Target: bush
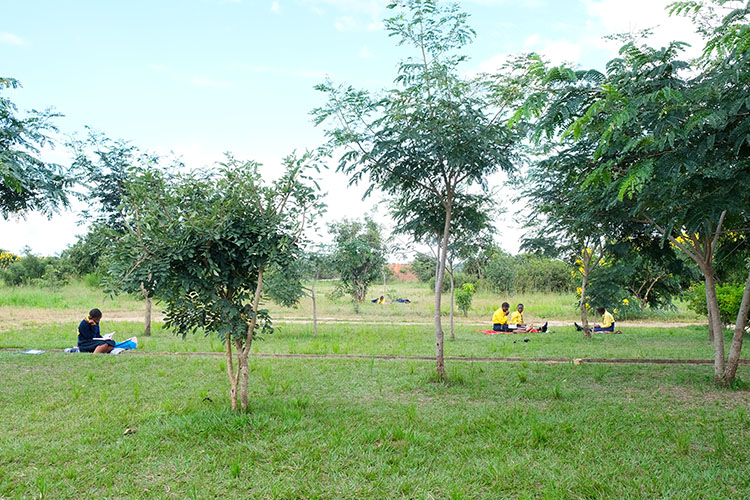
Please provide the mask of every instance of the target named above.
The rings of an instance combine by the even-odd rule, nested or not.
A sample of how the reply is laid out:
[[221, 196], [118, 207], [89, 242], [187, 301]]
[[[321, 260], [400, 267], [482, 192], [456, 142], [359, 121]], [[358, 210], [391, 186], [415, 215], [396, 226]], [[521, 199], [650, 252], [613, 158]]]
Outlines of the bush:
[[[716, 290], [721, 321], [723, 325], [735, 324], [739, 310], [745, 286], [728, 284], [717, 286]], [[707, 316], [708, 312], [707, 309], [705, 291], [705, 282], [692, 286], [687, 296], [688, 300], [688, 308], [699, 314]]]
[[7, 286], [15, 286], [28, 285], [42, 279], [46, 266], [45, 259], [37, 257], [30, 252], [30, 249], [26, 248], [22, 257], [13, 261], [4, 269], [0, 270], [0, 275]]
[[455, 297], [456, 305], [463, 313], [466, 317], [471, 306], [472, 302], [472, 298], [475, 291], [475, 286], [471, 283], [464, 283], [461, 288], [457, 290]]
[[522, 293], [538, 291], [551, 292], [555, 293], [562, 292], [568, 292], [573, 290], [573, 285], [570, 273], [570, 266], [564, 262], [552, 259], [528, 256], [520, 256], [518, 265], [516, 269], [515, 284], [515, 291]]

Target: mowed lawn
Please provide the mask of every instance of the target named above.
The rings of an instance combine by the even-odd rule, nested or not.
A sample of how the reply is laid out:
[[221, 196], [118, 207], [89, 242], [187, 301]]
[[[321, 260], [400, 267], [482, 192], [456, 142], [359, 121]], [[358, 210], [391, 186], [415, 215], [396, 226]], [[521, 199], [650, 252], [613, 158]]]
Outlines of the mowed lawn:
[[750, 393], [746, 390], [718, 390], [711, 385], [711, 366], [596, 365], [452, 362], [448, 366], [450, 385], [433, 383], [434, 363], [423, 361], [290, 359], [252, 359], [250, 410], [246, 415], [230, 413], [224, 362], [221, 358], [67, 355], [57, 352], [34, 356], [0, 351], [3, 390], [0, 394], [0, 497], [12, 498], [467, 498], [747, 498], [750, 493]]
[[[578, 358], [628, 358], [713, 359], [713, 351], [706, 326], [624, 328], [622, 335], [598, 334], [587, 340], [571, 326], [553, 327], [546, 333], [486, 335], [476, 332], [487, 325], [457, 325], [455, 342], [450, 340], [446, 331], [445, 355], [465, 357]], [[370, 324], [321, 324], [314, 339], [311, 325], [279, 322], [274, 333], [257, 339], [253, 344], [253, 353], [331, 354], [419, 356], [434, 356], [435, 338], [433, 328], [427, 325]], [[213, 336], [206, 336], [201, 333], [188, 335], [184, 338], [164, 329], [162, 324], [155, 323], [151, 337], [142, 336], [142, 323], [105, 321], [101, 323], [103, 332], [116, 331], [115, 339], [123, 340], [135, 334], [139, 339], [139, 352], [223, 352], [223, 345]], [[0, 348], [18, 348], [61, 349], [75, 345], [77, 321], [37, 327], [16, 328], [0, 333]], [[731, 332], [726, 331], [727, 344], [731, 338]]]

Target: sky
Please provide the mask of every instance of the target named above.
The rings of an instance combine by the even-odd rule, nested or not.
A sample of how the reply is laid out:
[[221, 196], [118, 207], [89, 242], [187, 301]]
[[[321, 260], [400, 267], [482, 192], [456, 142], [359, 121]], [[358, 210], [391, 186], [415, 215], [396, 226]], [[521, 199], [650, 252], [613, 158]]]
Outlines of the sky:
[[[65, 143], [69, 137], [85, 135], [86, 125], [115, 139], [125, 139], [143, 150], [179, 157], [191, 168], [212, 165], [230, 151], [238, 158], [263, 162], [265, 175], [272, 177], [281, 172], [281, 159], [292, 152], [315, 148], [324, 142], [323, 129], [313, 125], [309, 112], [324, 103], [324, 96], [312, 88], [327, 79], [375, 91], [392, 87], [398, 62], [414, 54], [412, 48], [397, 45], [383, 28], [382, 19], [388, 16], [387, 0], [73, 0], [0, 0], [0, 76], [18, 78], [23, 88], [3, 92], [22, 110], [51, 108], [65, 116], [57, 120], [56, 148], [42, 151], [43, 160], [64, 164], [71, 162]], [[616, 55], [617, 44], [602, 38], [607, 35], [653, 28], [652, 43], [661, 45], [675, 38], [700, 45], [688, 21], [666, 15], [667, 0], [466, 0], [458, 2], [478, 36], [463, 52], [470, 57], [461, 69], [466, 75], [496, 69], [509, 55], [537, 50], [556, 63], [567, 62], [580, 67], [603, 69], [605, 62]], [[0, 248], [17, 252], [27, 245], [38, 255], [56, 255], [85, 232], [85, 221], [80, 221], [81, 202], [50, 219], [35, 213], [0, 221]], [[345, 174], [335, 173], [335, 158], [321, 180], [328, 207], [327, 221], [371, 215], [388, 229], [393, 229], [386, 210], [376, 206], [379, 197], [362, 201], [363, 186], [349, 186]], [[516, 253], [523, 230], [514, 215], [521, 206], [508, 206], [497, 222], [497, 241], [509, 252]], [[489, 180], [504, 195], [513, 191], [500, 173]]]

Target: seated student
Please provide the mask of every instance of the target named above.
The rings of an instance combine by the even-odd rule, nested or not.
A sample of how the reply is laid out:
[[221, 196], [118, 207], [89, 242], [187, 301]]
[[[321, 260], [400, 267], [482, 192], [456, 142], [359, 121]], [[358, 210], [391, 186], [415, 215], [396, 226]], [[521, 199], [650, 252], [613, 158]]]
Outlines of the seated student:
[[[615, 329], [614, 319], [611, 313], [607, 312], [605, 308], [601, 306], [597, 308], [597, 313], [602, 316], [601, 324], [595, 324], [593, 330], [594, 333], [621, 333], [619, 330], [615, 332], [614, 327]], [[582, 331], [585, 329], [576, 323], [574, 325], [578, 331]]]
[[493, 323], [493, 331], [504, 332], [510, 331], [508, 317], [509, 303], [505, 302], [501, 306], [493, 315], [492, 321]]
[[614, 333], [615, 329], [615, 325], [613, 316], [605, 308], [601, 306], [597, 308], [597, 313], [602, 316], [601, 324], [596, 324], [593, 331], [596, 333], [608, 332], [609, 333]]
[[102, 339], [100, 331], [99, 323], [102, 317], [102, 312], [95, 308], [90, 311], [88, 316], [83, 319], [79, 325], [78, 330], [78, 341], [77, 345], [81, 352], [108, 353], [115, 347], [115, 341], [110, 339]]
[[534, 328], [533, 324], [525, 325], [523, 318], [523, 312], [524, 308], [523, 304], [519, 303], [516, 310], [512, 314], [510, 318], [510, 323], [516, 325], [516, 329], [513, 331], [520, 332], [537, 332], [539, 331], [546, 332], [548, 324], [546, 323], [539, 329]]

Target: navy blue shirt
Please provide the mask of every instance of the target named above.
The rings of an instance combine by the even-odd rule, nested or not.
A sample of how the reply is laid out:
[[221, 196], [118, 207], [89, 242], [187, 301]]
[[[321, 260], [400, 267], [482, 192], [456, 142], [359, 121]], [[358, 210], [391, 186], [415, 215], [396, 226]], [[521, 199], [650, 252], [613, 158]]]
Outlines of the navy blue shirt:
[[101, 337], [99, 324], [91, 324], [84, 318], [79, 325], [78, 330], [78, 342], [85, 341], [90, 341], [96, 337]]

